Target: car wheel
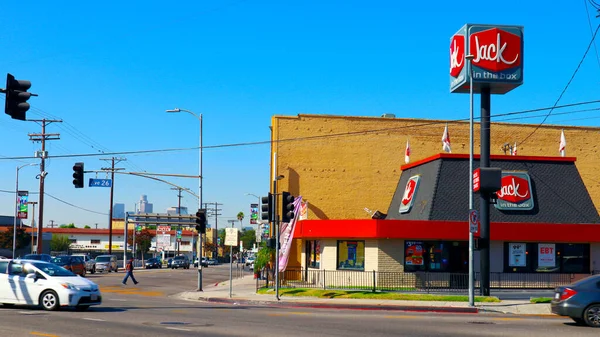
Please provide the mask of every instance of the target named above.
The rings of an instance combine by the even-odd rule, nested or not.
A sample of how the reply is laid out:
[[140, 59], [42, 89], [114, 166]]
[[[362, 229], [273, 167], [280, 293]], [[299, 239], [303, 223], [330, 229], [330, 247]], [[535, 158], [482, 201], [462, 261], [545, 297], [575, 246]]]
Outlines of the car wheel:
[[95, 266], [94, 266], [91, 271], [91, 274], [95, 274], [96, 270]]
[[75, 309], [77, 311], [86, 311], [91, 306], [87, 305], [79, 305], [81, 306], [76, 306]]
[[50, 311], [58, 310], [60, 304], [59, 303], [59, 299], [57, 295], [54, 291], [49, 290], [44, 292], [43, 292], [40, 298], [39, 302], [43, 309]]
[[600, 328], [600, 304], [593, 304], [586, 308], [584, 312], [583, 318], [586, 324], [592, 327]]

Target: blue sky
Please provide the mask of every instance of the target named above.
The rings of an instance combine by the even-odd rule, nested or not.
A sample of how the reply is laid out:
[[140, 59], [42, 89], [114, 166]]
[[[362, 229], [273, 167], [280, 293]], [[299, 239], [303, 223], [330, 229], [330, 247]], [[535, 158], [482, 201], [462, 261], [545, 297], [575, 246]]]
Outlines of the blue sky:
[[[203, 114], [203, 142], [206, 147], [203, 158], [204, 202], [222, 202], [219, 227], [242, 211], [247, 215], [243, 225], [248, 225], [249, 205], [258, 199], [245, 193], [264, 195], [269, 189], [269, 145], [223, 147], [219, 145], [269, 140], [271, 116], [304, 113], [379, 117], [382, 113], [393, 113], [398, 117], [444, 119], [468, 118], [468, 95], [448, 93], [449, 39], [464, 23], [515, 24], [525, 26], [525, 84], [507, 95], [492, 97], [492, 114], [552, 106], [576, 67], [592, 37], [584, 1], [522, 1], [482, 2], [465, 6], [445, 1], [410, 2], [394, 1], [219, 1], [109, 1], [98, 3], [76, 1], [30, 3], [6, 2], [0, 14], [0, 76], [9, 73], [33, 83], [31, 91], [40, 95], [32, 99], [28, 118], [59, 118], [65, 121], [49, 125], [47, 132], [60, 133], [60, 140], [48, 142], [49, 156], [58, 155], [174, 148], [195, 148], [198, 144], [198, 120], [187, 114], [167, 114], [164, 110], [179, 107]], [[109, 188], [72, 188], [72, 164], [83, 160], [86, 170], [96, 170], [108, 165], [98, 157], [49, 159], [47, 163], [46, 193], [78, 207], [74, 208], [47, 196], [44, 221], [108, 226]], [[0, 191], [14, 191], [16, 166], [39, 160], [12, 160], [5, 157], [31, 156], [40, 146], [29, 141], [28, 133], [40, 133], [38, 124], [13, 120], [5, 114], [0, 125]], [[129, 211], [144, 193], [158, 212], [177, 204], [177, 193], [164, 184], [140, 178], [118, 175], [115, 184], [115, 203], [125, 203]], [[128, 159], [117, 166], [133, 171], [198, 174], [198, 150], [124, 156]], [[593, 47], [560, 104], [597, 100], [600, 64]], [[600, 119], [597, 111], [551, 116], [546, 123], [598, 126]], [[26, 167], [20, 170], [20, 190], [38, 191], [37, 167]], [[13, 194], [1, 192], [0, 214], [12, 215]], [[171, 182], [197, 191], [197, 179], [167, 178]], [[181, 204], [195, 209], [198, 199], [186, 195]], [[593, 29], [600, 23], [589, 7]], [[542, 118], [531, 118], [520, 122], [539, 123]]]

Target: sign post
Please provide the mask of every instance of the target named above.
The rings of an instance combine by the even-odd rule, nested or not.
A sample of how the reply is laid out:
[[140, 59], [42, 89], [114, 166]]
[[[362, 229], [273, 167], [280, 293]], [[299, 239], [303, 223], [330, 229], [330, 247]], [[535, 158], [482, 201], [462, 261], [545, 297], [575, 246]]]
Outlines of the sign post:
[[230, 247], [230, 253], [229, 251], [230, 259], [229, 292], [229, 296], [231, 299], [232, 295], [232, 260], [233, 252], [232, 248], [233, 246], [237, 246], [238, 237], [238, 233], [237, 229], [233, 227], [236, 220], [228, 220], [231, 224], [232, 228], [226, 228], [226, 230], [225, 245], [229, 245]]

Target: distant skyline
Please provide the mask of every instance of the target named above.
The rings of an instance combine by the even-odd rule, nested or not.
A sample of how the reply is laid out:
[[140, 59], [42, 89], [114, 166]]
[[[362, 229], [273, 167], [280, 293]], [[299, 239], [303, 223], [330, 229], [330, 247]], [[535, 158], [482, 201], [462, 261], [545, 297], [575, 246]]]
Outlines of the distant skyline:
[[[313, 114], [377, 117], [389, 112], [397, 117], [451, 120], [469, 117], [469, 95], [449, 93], [449, 38], [466, 23], [513, 24], [525, 26], [524, 84], [508, 94], [492, 96], [492, 122], [600, 126], [599, 103], [580, 108], [558, 109], [546, 118], [547, 110], [512, 116], [497, 115], [552, 106], [561, 95], [560, 104], [597, 100], [600, 75], [600, 57], [593, 45], [579, 69], [578, 65], [598, 24], [597, 13], [586, 1], [551, 2], [506, 0], [500, 4], [486, 1], [459, 7], [455, 2], [345, 1], [196, 1], [184, 0], [172, 5], [156, 1], [116, 2], [101, 6], [92, 2], [39, 2], [25, 8], [21, 2], [3, 2], [0, 26], [4, 53], [0, 53], [0, 84], [8, 73], [32, 83], [31, 109], [26, 113], [29, 119], [59, 119], [45, 129], [59, 139], [47, 142], [44, 223], [109, 226], [110, 188], [101, 187], [72, 188], [73, 163], [84, 162], [86, 171], [103, 171], [111, 157], [127, 159], [116, 163], [113, 203], [123, 203], [126, 210], [133, 210], [141, 195], [149, 195], [153, 210], [165, 210], [179, 203], [173, 184], [197, 193], [198, 178], [160, 176], [165, 182], [127, 173], [138, 172], [198, 176], [199, 120], [187, 113], [167, 113], [166, 109], [183, 108], [202, 115], [203, 165], [203, 202], [221, 202], [218, 228], [224, 228], [240, 211], [246, 214], [242, 225], [250, 224], [250, 203], [269, 192], [271, 184], [270, 159], [271, 116]], [[28, 134], [42, 132], [38, 122], [13, 120], [3, 113], [0, 128], [0, 215], [14, 214], [15, 167], [41, 161], [33, 156], [41, 144], [30, 141]], [[20, 168], [18, 188], [29, 191], [29, 201], [38, 201], [40, 167], [34, 166]], [[198, 198], [183, 192], [180, 205], [194, 211], [198, 206]], [[86, 173], [84, 178], [110, 178], [109, 172]], [[401, 151], [388, 155], [400, 165], [405, 161]], [[577, 67], [578, 71], [564, 94], [560, 95]], [[439, 130], [427, 130], [440, 139]], [[480, 104], [475, 100], [476, 116]], [[0, 107], [5, 97], [0, 93]]]

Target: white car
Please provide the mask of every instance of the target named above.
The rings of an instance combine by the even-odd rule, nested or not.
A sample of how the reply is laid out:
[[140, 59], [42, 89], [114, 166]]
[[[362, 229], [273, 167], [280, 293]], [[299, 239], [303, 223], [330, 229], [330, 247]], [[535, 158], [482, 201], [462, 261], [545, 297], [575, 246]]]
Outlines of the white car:
[[57, 310], [62, 307], [74, 307], [78, 310], [86, 310], [92, 305], [100, 305], [102, 300], [98, 285], [63, 268], [51, 263], [33, 260], [17, 260], [0, 260], [0, 302], [4, 305], [36, 305], [48, 310]]

